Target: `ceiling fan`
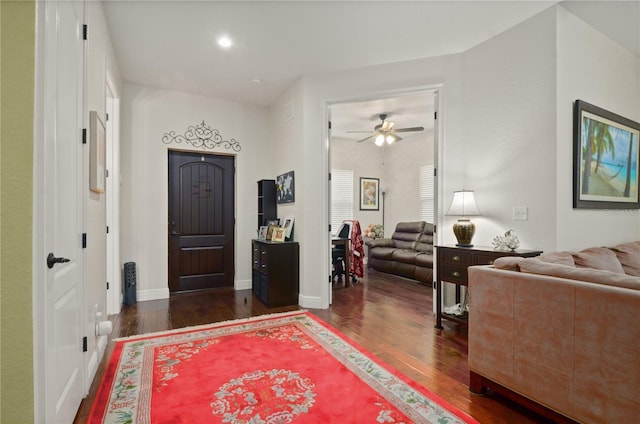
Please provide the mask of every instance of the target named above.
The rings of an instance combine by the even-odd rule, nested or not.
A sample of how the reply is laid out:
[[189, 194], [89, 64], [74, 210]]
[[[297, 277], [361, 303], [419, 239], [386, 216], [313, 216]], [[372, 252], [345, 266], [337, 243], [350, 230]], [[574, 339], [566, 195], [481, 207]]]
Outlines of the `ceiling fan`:
[[[394, 122], [386, 120], [387, 116], [386, 114], [380, 114], [379, 117], [382, 123], [375, 126], [372, 134], [356, 142], [360, 143], [371, 139], [375, 139], [375, 144], [378, 146], [382, 146], [386, 140], [388, 145], [394, 142], [402, 140], [402, 138], [395, 133], [409, 132], [424, 131], [424, 127], [414, 127], [393, 129]], [[348, 133], [368, 133], [371, 131], [348, 131]]]

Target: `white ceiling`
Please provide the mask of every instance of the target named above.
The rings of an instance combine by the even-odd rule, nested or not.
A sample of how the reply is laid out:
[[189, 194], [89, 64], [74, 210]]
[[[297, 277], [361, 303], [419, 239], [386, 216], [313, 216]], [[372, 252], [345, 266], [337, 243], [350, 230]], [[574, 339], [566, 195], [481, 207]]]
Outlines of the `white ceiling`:
[[[555, 1], [236, 1], [153, 1], [105, 0], [104, 8], [120, 69], [125, 81], [263, 105], [271, 104], [294, 80], [306, 74], [327, 72], [462, 52], [525, 20], [552, 5]], [[221, 50], [215, 40], [225, 33], [235, 42], [230, 50]], [[259, 84], [251, 83], [255, 77], [263, 81]]]
[[[556, 3], [552, 1], [504, 0], [500, 1], [266, 1], [104, 0], [104, 9], [123, 81], [260, 105], [271, 105], [297, 78], [307, 74], [327, 72], [462, 52], [529, 18]], [[627, 1], [572, 1], [565, 7], [640, 56], [639, 0]], [[415, 122], [420, 109], [411, 109], [408, 98], [401, 104], [389, 99], [376, 103], [357, 104], [358, 117], [345, 105], [336, 109], [360, 121], [345, 121], [334, 113], [334, 135], [350, 129], [371, 128], [378, 123], [377, 114], [387, 112], [398, 127], [422, 125]], [[228, 35], [235, 44], [228, 50], [222, 50], [215, 42], [222, 35]], [[262, 81], [259, 85], [251, 81], [256, 78]]]

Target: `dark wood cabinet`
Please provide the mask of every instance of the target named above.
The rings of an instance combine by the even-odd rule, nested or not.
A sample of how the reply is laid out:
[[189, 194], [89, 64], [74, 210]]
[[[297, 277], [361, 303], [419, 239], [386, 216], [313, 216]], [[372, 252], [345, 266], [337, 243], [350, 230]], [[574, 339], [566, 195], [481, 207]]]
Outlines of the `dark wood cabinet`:
[[436, 328], [442, 328], [442, 319], [453, 321], [462, 324], [467, 324], [467, 316], [466, 311], [460, 316], [445, 314], [442, 309], [442, 286], [444, 282], [455, 284], [456, 303], [460, 303], [461, 293], [460, 286], [468, 286], [468, 267], [475, 265], [491, 265], [496, 258], [507, 256], [530, 257], [539, 256], [543, 251], [518, 249], [514, 251], [503, 251], [495, 250], [490, 247], [473, 247], [443, 246], [436, 246], [437, 258], [436, 299]]
[[275, 180], [260, 180], [258, 183], [258, 230], [261, 226], [266, 225], [267, 221], [277, 218], [276, 189], [276, 184]]
[[257, 297], [268, 307], [274, 307], [294, 305], [298, 305], [299, 285], [299, 244], [295, 242], [275, 242], [259, 240], [252, 240], [252, 286], [253, 294]]

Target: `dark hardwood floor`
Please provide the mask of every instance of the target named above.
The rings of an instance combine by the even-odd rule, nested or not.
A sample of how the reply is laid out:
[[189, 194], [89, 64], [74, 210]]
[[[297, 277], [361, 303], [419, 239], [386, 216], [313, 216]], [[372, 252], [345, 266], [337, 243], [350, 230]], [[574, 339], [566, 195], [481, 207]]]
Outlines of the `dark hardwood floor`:
[[[411, 281], [366, 269], [366, 274], [354, 287], [333, 289], [333, 305], [327, 310], [310, 309], [309, 311], [338, 329], [377, 357], [483, 423], [547, 423], [548, 421], [494, 393], [483, 396], [475, 396], [468, 391], [467, 344], [466, 328], [445, 321], [443, 330], [435, 330], [432, 309], [432, 288]], [[269, 309], [253, 296], [250, 290], [217, 289], [208, 291], [175, 295], [166, 300], [148, 301], [125, 307], [119, 315], [110, 317], [114, 324], [113, 338], [122, 337], [209, 323], [300, 309], [296, 306]], [[88, 395], [82, 403], [74, 423], [86, 423], [109, 357], [113, 348], [111, 340]]]

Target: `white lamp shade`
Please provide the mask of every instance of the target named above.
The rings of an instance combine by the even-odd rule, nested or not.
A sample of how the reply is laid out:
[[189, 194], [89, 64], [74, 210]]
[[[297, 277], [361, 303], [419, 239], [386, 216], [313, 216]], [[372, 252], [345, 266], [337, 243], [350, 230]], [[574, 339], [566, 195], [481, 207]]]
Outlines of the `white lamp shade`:
[[469, 190], [464, 190], [460, 191], [455, 191], [450, 207], [446, 215], [453, 216], [469, 216], [480, 215], [475, 199], [474, 192]]

